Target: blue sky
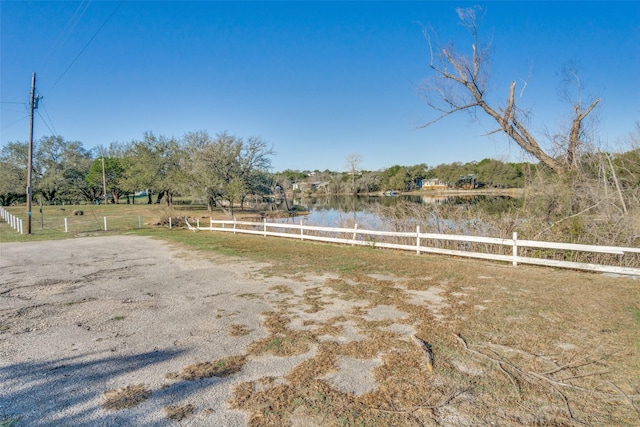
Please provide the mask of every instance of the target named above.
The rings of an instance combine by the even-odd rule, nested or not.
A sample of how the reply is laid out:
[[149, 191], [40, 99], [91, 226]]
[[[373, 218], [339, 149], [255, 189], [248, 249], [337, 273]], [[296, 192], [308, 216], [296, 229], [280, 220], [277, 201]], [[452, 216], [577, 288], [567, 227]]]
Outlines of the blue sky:
[[27, 140], [29, 124], [27, 106], [32, 72], [37, 72], [37, 92], [43, 96], [35, 123], [35, 139], [55, 133], [71, 141], [82, 141], [86, 148], [140, 139], [145, 131], [178, 138], [187, 132], [205, 129], [212, 135], [224, 131], [243, 137], [260, 136], [274, 147], [273, 169], [344, 170], [347, 154], [360, 153], [364, 169], [376, 170], [394, 165], [435, 164], [496, 158], [504, 160], [529, 160], [502, 136], [482, 136], [495, 128], [486, 119], [476, 123], [463, 113], [423, 129], [418, 126], [437, 117], [419, 97], [416, 88], [429, 74], [429, 48], [422, 31], [425, 24], [435, 27], [441, 40], [452, 41], [460, 50], [469, 48], [472, 40], [458, 23], [455, 8], [481, 5], [486, 13], [481, 27], [493, 45], [491, 100], [504, 99], [510, 80], [528, 84], [519, 105], [532, 109], [531, 126], [537, 132], [560, 127], [571, 109], [557, 97], [561, 67], [570, 61], [578, 63], [587, 96], [601, 96], [599, 136], [606, 148], [615, 147], [640, 118], [640, 2], [325, 2], [13, 1], [1, 1], [0, 61], [1, 143]]

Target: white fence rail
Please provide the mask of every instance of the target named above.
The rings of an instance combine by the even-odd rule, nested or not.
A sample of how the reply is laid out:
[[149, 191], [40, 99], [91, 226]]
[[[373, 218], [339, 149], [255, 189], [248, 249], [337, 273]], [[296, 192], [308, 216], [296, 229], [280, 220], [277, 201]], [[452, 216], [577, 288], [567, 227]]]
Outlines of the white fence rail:
[[[421, 233], [418, 225], [415, 232], [396, 232], [359, 229], [357, 224], [352, 228], [341, 228], [304, 225], [302, 221], [298, 224], [271, 223], [266, 221], [258, 222], [227, 220], [209, 220], [209, 227], [201, 227], [198, 219], [196, 225], [186, 224], [191, 231], [203, 230], [250, 234], [354, 245], [414, 251], [418, 254], [429, 253], [510, 262], [516, 267], [518, 263], [639, 276], [640, 268], [623, 266], [625, 255], [636, 257], [640, 254], [640, 248], [573, 244], [525, 240], [518, 240], [516, 232], [511, 239], [473, 236]], [[551, 250], [566, 253], [562, 258], [570, 258], [570, 253], [583, 252], [613, 256], [618, 265], [570, 261], [563, 259], [551, 259], [524, 255], [522, 251]], [[501, 248], [495, 253], [472, 251], [470, 246], [479, 244]], [[457, 247], [453, 248], [443, 247], [445, 242], [458, 242]]]
[[0, 216], [14, 229], [21, 234], [23, 234], [23, 220], [11, 214], [7, 211], [0, 205]]

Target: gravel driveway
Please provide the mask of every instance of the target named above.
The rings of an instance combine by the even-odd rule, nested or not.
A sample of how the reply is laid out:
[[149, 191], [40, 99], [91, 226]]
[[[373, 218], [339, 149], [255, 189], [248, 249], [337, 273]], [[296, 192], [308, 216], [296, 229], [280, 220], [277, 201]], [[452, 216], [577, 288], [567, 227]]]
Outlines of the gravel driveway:
[[[274, 284], [300, 286], [300, 280], [264, 278], [257, 271], [261, 265], [211, 256], [206, 260], [202, 256], [154, 239], [134, 236], [115, 236], [54, 241], [0, 244], [0, 421], [18, 426], [64, 426], [125, 425], [152, 426], [175, 425], [167, 416], [166, 407], [190, 403], [194, 411], [182, 425], [238, 426], [247, 424], [242, 412], [229, 409], [226, 403], [233, 385], [268, 375], [282, 375], [309, 355], [285, 358], [268, 356], [252, 358], [234, 375], [185, 381], [174, 374], [189, 365], [244, 354], [248, 344], [267, 335], [261, 325], [262, 313], [270, 310], [279, 297], [270, 289]], [[105, 392], [134, 385], [144, 385], [151, 395], [136, 406], [123, 410], [104, 409]], [[229, 327], [242, 325], [247, 334], [229, 334]]]

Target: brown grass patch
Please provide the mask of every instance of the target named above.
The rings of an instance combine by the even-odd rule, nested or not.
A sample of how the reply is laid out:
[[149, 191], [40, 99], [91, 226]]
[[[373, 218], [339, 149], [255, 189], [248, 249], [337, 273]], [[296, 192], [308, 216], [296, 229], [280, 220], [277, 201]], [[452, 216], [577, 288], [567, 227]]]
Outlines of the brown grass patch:
[[120, 410], [134, 407], [151, 397], [152, 392], [143, 384], [132, 385], [122, 388], [108, 391], [104, 394], [105, 400], [102, 406], [104, 409], [111, 410]]
[[215, 361], [205, 362], [194, 364], [184, 367], [179, 374], [169, 374], [169, 377], [176, 377], [181, 379], [190, 381], [214, 377], [225, 377], [231, 375], [240, 371], [246, 362], [245, 356], [232, 356], [220, 359]]
[[244, 336], [249, 334], [253, 331], [252, 330], [245, 327], [247, 326], [236, 324], [231, 324], [228, 328], [228, 335], [233, 336]]
[[285, 294], [293, 294], [293, 292], [289, 286], [283, 285], [275, 285], [268, 288], [270, 291], [274, 291], [278, 293]]
[[167, 418], [176, 421], [181, 421], [192, 415], [195, 411], [195, 407], [191, 404], [187, 404], [185, 405], [174, 405], [165, 407], [164, 410]]

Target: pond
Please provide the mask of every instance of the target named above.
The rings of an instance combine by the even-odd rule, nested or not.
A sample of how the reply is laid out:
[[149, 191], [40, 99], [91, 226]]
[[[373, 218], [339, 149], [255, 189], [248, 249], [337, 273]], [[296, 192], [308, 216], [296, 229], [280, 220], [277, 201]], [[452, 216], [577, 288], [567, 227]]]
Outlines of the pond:
[[[297, 209], [307, 211], [308, 214], [296, 217], [282, 219], [281, 222], [298, 223], [302, 220], [305, 224], [310, 225], [337, 227], [353, 227], [355, 223], [361, 228], [380, 230], [385, 230], [389, 228], [389, 220], [382, 217], [381, 213], [384, 207], [391, 207], [406, 202], [417, 205], [453, 205], [461, 208], [481, 204], [485, 210], [495, 213], [521, 204], [521, 199], [504, 196], [472, 195], [468, 196], [425, 196], [401, 195], [392, 197], [382, 196], [344, 196], [306, 197], [294, 199], [293, 204]], [[435, 217], [433, 221], [439, 221]]]

